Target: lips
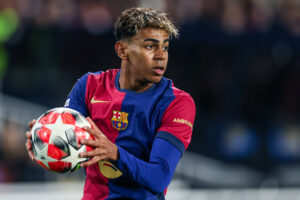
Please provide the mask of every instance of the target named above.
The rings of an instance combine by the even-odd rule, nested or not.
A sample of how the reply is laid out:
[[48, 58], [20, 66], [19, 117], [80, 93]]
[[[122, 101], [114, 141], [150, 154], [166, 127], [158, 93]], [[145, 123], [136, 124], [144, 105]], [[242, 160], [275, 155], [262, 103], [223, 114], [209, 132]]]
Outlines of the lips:
[[164, 66], [156, 66], [152, 68], [153, 73], [156, 75], [162, 76], [164, 74], [165, 68]]

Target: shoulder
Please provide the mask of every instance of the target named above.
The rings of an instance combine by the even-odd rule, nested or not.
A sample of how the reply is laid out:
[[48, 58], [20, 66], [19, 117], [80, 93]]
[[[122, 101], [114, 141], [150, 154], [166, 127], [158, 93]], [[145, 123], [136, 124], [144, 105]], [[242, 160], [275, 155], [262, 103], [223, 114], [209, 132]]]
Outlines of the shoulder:
[[173, 93], [175, 97], [175, 98], [177, 101], [180, 100], [184, 100], [194, 102], [194, 101], [191, 95], [188, 93], [175, 87], [176, 86], [172, 86]]
[[167, 82], [169, 92], [165, 93], [167, 94], [165, 95], [172, 96], [172, 100], [173, 99], [169, 107], [171, 106], [178, 105], [195, 107], [195, 105], [194, 101], [192, 97], [189, 93], [182, 90], [174, 86], [174, 83], [169, 79], [165, 78], [165, 80], [163, 81]]
[[166, 109], [163, 114], [157, 136], [163, 138], [167, 140], [173, 144], [182, 152], [187, 148], [191, 140], [192, 133], [196, 110], [194, 101], [190, 94], [184, 91], [177, 88], [172, 84], [168, 89], [172, 93], [168, 93], [172, 100], [168, 105]]
[[78, 79], [77, 84], [84, 85], [85, 85], [89, 88], [91, 85], [92, 87], [100, 84], [104, 81], [102, 80], [109, 79], [114, 80], [114, 78], [118, 72], [120, 70], [118, 69], [111, 69], [106, 71], [88, 72], [82, 76]]
[[80, 79], [86, 79], [84, 80], [91, 79], [96, 80], [101, 78], [104, 77], [112, 77], [116, 76], [117, 72], [118, 74], [119, 69], [112, 69], [105, 71], [89, 72], [88, 72], [81, 77]]
[[189, 121], [193, 121], [195, 116], [196, 108], [195, 103], [191, 95], [188, 93], [174, 86], [173, 82], [170, 79], [169, 86], [167, 90], [169, 92], [165, 92], [164, 96], [169, 100], [165, 108], [163, 115], [163, 119], [166, 119], [171, 120], [179, 118], [179, 119], [184, 118], [189, 119]]
[[168, 111], [184, 113], [191, 113], [189, 114], [195, 113], [196, 107], [195, 108], [195, 103], [193, 99], [189, 93], [183, 91], [176, 88], [173, 88], [174, 95], [174, 99], [173, 100], [170, 104], [167, 109]]

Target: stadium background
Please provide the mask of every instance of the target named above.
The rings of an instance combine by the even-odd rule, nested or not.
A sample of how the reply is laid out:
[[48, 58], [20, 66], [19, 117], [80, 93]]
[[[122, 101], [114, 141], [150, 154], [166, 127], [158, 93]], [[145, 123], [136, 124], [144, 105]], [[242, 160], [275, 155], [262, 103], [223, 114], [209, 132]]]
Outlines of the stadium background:
[[[180, 29], [180, 38], [171, 42], [170, 57], [166, 76], [172, 79], [177, 87], [190, 93], [196, 102], [197, 113], [191, 145], [179, 165], [169, 191], [170, 199], [247, 199], [286, 199], [286, 193], [293, 199], [300, 199], [296, 189], [300, 187], [300, 41], [300, 1], [294, 0], [109, 0], [0, 0], [0, 184], [0, 195], [8, 195], [6, 199], [12, 199], [25, 196], [34, 197], [35, 188], [41, 192], [40, 185], [51, 184], [50, 190], [53, 195], [60, 190], [54, 187], [62, 184], [66, 186], [75, 184], [76, 192], [81, 192], [83, 181], [83, 171], [68, 175], [58, 175], [47, 172], [29, 160], [24, 146], [26, 126], [29, 120], [38, 116], [49, 108], [62, 106], [68, 93], [77, 79], [88, 71], [95, 71], [118, 67], [120, 62], [114, 52], [113, 23], [124, 8], [141, 5], [167, 11]], [[187, 198], [184, 194], [194, 194]]]

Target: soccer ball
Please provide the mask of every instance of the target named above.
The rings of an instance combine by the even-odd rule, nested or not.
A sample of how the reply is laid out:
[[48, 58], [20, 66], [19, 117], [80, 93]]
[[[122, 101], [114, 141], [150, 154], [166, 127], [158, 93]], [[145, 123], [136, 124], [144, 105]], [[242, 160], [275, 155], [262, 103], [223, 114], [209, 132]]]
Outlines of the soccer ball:
[[78, 153], [93, 150], [90, 146], [80, 144], [79, 140], [84, 139], [93, 140], [93, 137], [89, 133], [81, 128], [85, 126], [91, 127], [91, 125], [83, 115], [73, 109], [60, 107], [62, 108], [55, 108], [48, 111], [39, 117], [31, 130], [32, 138], [31, 142], [32, 144], [32, 150], [35, 156], [35, 161], [44, 168], [50, 171], [61, 173], [65, 173], [72, 172], [80, 168], [80, 163], [88, 160], [88, 158], [80, 158]]

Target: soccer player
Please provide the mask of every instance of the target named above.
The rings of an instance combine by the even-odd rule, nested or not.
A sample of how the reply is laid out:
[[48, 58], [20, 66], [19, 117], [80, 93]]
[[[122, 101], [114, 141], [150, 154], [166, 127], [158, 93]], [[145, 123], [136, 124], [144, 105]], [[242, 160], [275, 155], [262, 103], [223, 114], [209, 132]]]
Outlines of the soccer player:
[[[131, 8], [123, 12], [115, 24], [115, 35], [116, 39], [115, 50], [121, 61], [121, 68], [86, 74], [79, 79], [70, 93], [64, 106], [77, 110], [88, 118], [93, 128], [84, 129], [95, 137], [93, 141], [82, 140], [81, 143], [92, 146], [92, 151], [82, 153], [81, 157], [89, 157], [89, 160], [80, 165], [85, 168], [86, 178], [82, 200], [123, 199], [165, 199], [166, 190], [174, 173], [176, 166], [191, 140], [195, 111], [195, 103], [189, 94], [176, 88], [171, 81], [163, 76], [167, 67], [168, 57], [168, 49], [171, 38], [177, 36], [178, 32], [174, 25], [167, 17], [165, 13], [153, 9], [139, 8]], [[34, 159], [31, 149], [30, 139], [31, 135], [27, 132], [27, 149], [31, 158]], [[36, 121], [32, 121], [29, 125], [30, 129]]]

